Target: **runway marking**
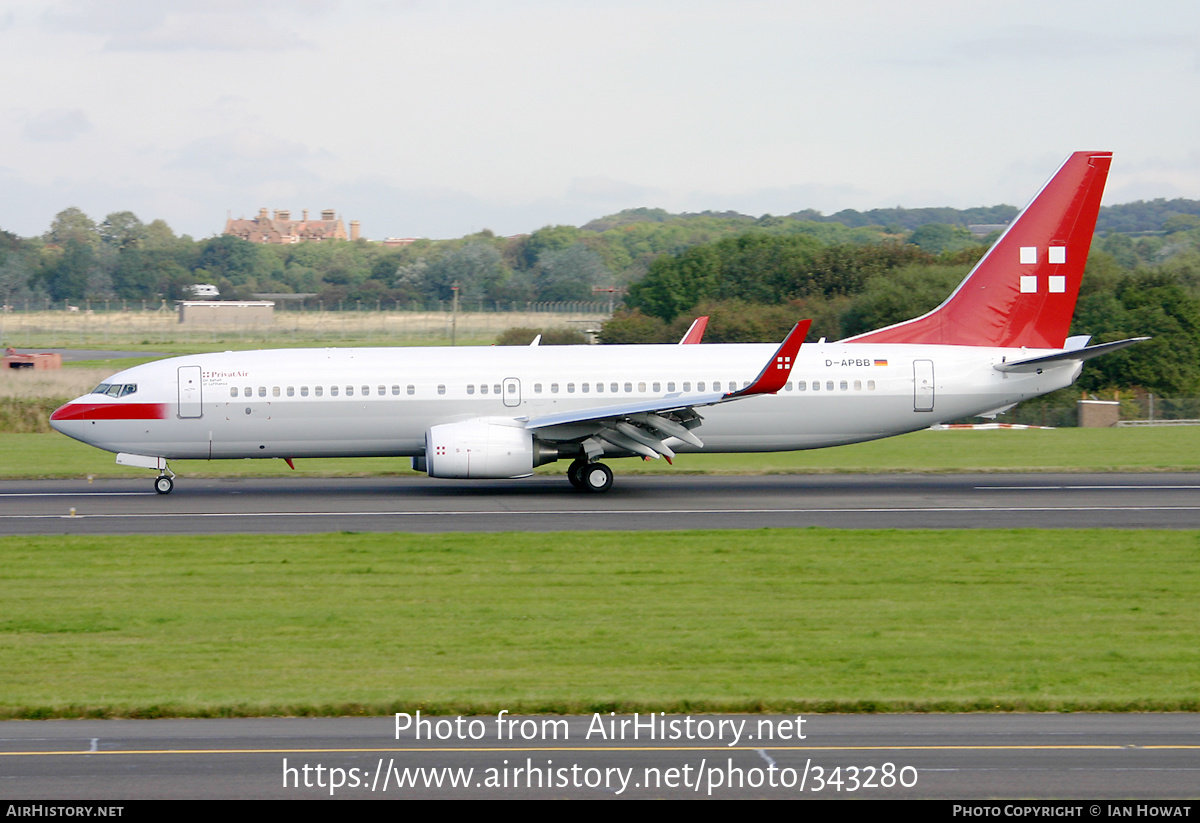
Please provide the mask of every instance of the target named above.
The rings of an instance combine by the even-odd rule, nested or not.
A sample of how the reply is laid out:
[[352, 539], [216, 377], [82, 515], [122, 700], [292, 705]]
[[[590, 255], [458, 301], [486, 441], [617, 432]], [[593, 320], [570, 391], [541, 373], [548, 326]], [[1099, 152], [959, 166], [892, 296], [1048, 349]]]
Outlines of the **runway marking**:
[[976, 751], [1142, 751], [1166, 749], [1200, 750], [1200, 744], [1144, 745], [1114, 744], [909, 745], [829, 746], [693, 746], [489, 747], [443, 747], [289, 748], [118, 750], [90, 751], [79, 750], [0, 752], [0, 756], [160, 755], [241, 754], [329, 754], [350, 753], [437, 754], [454, 753], [536, 753], [540, 752], [597, 753], [624, 752], [628, 753], [651, 752], [753, 752], [763, 756], [763, 751], [782, 752], [861, 752], [922, 751], [937, 752]]
[[975, 486], [975, 490], [998, 490], [1002, 491], [1015, 490], [1032, 490], [1036, 491], [1051, 490], [1114, 490], [1127, 491], [1132, 490], [1143, 491], [1178, 490], [1200, 490], [1200, 485], [1027, 485], [1025, 486]]
[[118, 496], [141, 496], [145, 497], [156, 496], [157, 492], [57, 492], [35, 493], [15, 493], [0, 493], [0, 497], [12, 497], [16, 498], [33, 497], [95, 497]]
[[290, 512], [188, 512], [69, 514], [0, 514], [0, 520], [58, 519], [76, 520], [91, 519], [172, 519], [290, 517], [298, 518], [343, 517], [419, 517], [512, 516], [613, 515], [630, 516], [639, 515], [656, 516], [685, 514], [700, 515], [771, 514], [885, 514], [922, 513], [1019, 513], [1052, 512], [1143, 512], [1200, 511], [1200, 506], [1017, 506], [1008, 507], [945, 506], [941, 507], [841, 508], [723, 509], [566, 509], [528, 510], [454, 510], [378, 511]]

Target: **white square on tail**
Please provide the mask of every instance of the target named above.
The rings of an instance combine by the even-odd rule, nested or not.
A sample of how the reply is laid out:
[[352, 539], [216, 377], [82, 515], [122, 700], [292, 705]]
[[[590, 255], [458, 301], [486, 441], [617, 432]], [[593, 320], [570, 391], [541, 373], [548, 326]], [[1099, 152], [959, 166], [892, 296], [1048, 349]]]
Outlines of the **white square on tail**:
[[1037, 247], [1020, 247], [1020, 264], [1037, 264]]
[[1035, 276], [1025, 275], [1020, 277], [1020, 293], [1036, 293], [1038, 289], [1037, 280], [1039, 279]]
[[1049, 283], [1049, 287], [1048, 289], [1050, 293], [1064, 293], [1066, 289], [1066, 278], [1063, 276], [1050, 276], [1048, 279]]
[[1048, 262], [1051, 264], [1065, 264], [1065, 256], [1066, 248], [1063, 246], [1051, 246], [1048, 250]]

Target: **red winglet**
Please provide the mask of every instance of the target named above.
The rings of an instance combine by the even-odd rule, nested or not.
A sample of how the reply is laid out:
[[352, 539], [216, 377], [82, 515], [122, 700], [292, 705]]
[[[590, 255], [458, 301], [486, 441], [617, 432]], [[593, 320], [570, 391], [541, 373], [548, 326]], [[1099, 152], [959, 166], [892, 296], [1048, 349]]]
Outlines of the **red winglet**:
[[743, 389], [725, 395], [725, 399], [763, 394], [772, 394], [778, 392], [788, 381], [799, 350], [811, 325], [812, 320], [805, 320], [796, 324], [777, 350], [753, 382]]
[[679, 345], [699, 344], [702, 340], [707, 324], [709, 320], [709, 316], [700, 316], [695, 319], [683, 337], [679, 342]]

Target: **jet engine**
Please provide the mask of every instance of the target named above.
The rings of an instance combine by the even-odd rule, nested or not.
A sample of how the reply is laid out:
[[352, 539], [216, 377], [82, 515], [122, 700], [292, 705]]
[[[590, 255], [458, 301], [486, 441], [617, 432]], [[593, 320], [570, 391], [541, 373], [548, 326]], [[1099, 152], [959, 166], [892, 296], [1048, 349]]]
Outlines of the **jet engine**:
[[506, 419], [475, 419], [460, 422], [433, 426], [426, 431], [425, 467], [429, 476], [443, 478], [488, 479], [516, 478], [530, 475], [534, 467], [558, 460], [558, 448], [536, 438], [518, 422]]

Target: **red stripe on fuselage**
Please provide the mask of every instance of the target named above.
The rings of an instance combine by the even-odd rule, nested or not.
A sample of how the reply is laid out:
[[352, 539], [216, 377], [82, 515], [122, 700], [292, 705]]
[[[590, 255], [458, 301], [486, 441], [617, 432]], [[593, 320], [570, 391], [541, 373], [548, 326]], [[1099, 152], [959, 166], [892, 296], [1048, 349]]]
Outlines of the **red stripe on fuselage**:
[[91, 420], [144, 420], [167, 419], [168, 409], [167, 404], [153, 403], [69, 403], [52, 412], [50, 421]]

